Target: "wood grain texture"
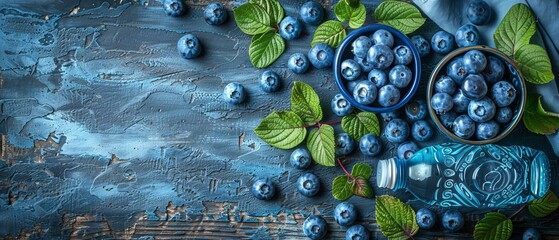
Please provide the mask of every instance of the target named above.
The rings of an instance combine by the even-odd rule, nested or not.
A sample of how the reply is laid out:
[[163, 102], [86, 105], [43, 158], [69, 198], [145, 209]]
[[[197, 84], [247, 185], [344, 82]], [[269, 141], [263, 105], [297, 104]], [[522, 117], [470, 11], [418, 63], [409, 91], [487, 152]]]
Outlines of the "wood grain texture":
[[[230, 8], [246, 1], [223, 1], [229, 15], [225, 25], [211, 26], [203, 21], [202, 10], [208, 1], [187, 1], [189, 8], [185, 16], [176, 18], [168, 16], [162, 10], [161, 1], [151, 0], [121, 1], [87, 0], [73, 1], [38, 0], [14, 1], [0, 0], [0, 238], [87, 239], [109, 238], [138, 239], [299, 239], [304, 237], [301, 228], [303, 220], [311, 214], [323, 214], [330, 226], [329, 238], [342, 239], [346, 231], [332, 220], [332, 211], [338, 202], [330, 194], [331, 182], [342, 170], [314, 165], [308, 170], [320, 176], [322, 190], [315, 198], [305, 198], [297, 192], [295, 182], [303, 172], [291, 167], [288, 160], [291, 151], [275, 149], [261, 141], [252, 130], [271, 111], [289, 108], [290, 91], [294, 81], [305, 81], [319, 93], [325, 121], [338, 119], [330, 110], [330, 100], [338, 91], [330, 70], [313, 69], [302, 75], [293, 74], [286, 68], [289, 55], [296, 52], [308, 53], [314, 27], [306, 26], [302, 38], [287, 42], [286, 52], [270, 67], [283, 77], [283, 87], [279, 92], [268, 94], [260, 90], [257, 79], [264, 70], [252, 67], [248, 58], [249, 37], [236, 28]], [[559, 238], [557, 213], [537, 221], [525, 211], [514, 218], [514, 236], [519, 236], [526, 227], [536, 226], [547, 236]], [[471, 237], [474, 224], [488, 209], [463, 209], [468, 220], [463, 230], [451, 234], [438, 227], [430, 232], [420, 231], [418, 239], [466, 239]], [[542, 150], [554, 156], [545, 137], [532, 135], [520, 125], [502, 144], [522, 144]], [[203, 54], [195, 60], [183, 60], [176, 51], [176, 42], [185, 33], [196, 33], [203, 46]], [[358, 205], [360, 220], [376, 238], [383, 239], [375, 220], [374, 200], [353, 197], [347, 201]], [[270, 176], [280, 191], [271, 201], [257, 201], [250, 193], [251, 182], [263, 176]], [[242, 83], [248, 91], [248, 100], [240, 105], [229, 105], [222, 100], [223, 86], [234, 81]], [[384, 140], [386, 149], [381, 157], [369, 158], [355, 152], [346, 162], [349, 168], [359, 161], [376, 167], [376, 161], [394, 155], [396, 146]], [[423, 96], [430, 71], [442, 56], [434, 55], [424, 59], [419, 96]], [[390, 193], [410, 202], [415, 209], [425, 206], [406, 193], [375, 189], [376, 195]], [[281, 0], [287, 15], [297, 16], [302, 1]], [[429, 38], [439, 28], [429, 20], [418, 32]], [[368, 21], [372, 21], [372, 10], [380, 1], [364, 1], [367, 8]], [[320, 1], [327, 10], [329, 19], [333, 19], [332, 1]], [[427, 146], [449, 140], [437, 135], [434, 139], [419, 145]], [[509, 215], [518, 209], [518, 205], [500, 210]], [[557, 179], [557, 163], [553, 160], [553, 179]], [[445, 210], [434, 208], [439, 215]], [[342, 131], [338, 124], [334, 131]]]

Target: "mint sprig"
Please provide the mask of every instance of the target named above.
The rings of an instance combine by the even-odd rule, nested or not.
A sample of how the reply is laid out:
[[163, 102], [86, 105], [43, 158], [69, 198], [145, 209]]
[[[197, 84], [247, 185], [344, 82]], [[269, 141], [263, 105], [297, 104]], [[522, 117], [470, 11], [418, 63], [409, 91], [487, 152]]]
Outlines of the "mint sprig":
[[413, 237], [419, 229], [419, 227], [416, 221], [416, 215], [414, 210], [408, 205], [402, 202], [398, 198], [388, 195], [384, 195], [376, 197], [376, 219], [382, 233], [385, 236], [389, 239], [408, 239]]
[[264, 8], [259, 5], [250, 2], [233, 9], [234, 17], [237, 24], [240, 30], [246, 34], [253, 35], [261, 34], [269, 31], [273, 31], [273, 28], [271, 26], [271, 20], [269, 15]]
[[418, 29], [425, 23], [426, 19], [422, 16], [420, 11], [416, 7], [411, 4], [405, 2], [395, 1], [384, 1], [375, 9], [374, 14], [375, 17], [378, 22], [395, 28], [406, 34], [412, 33]]
[[279, 34], [272, 31], [269, 31], [264, 33], [253, 36], [249, 49], [249, 57], [253, 65], [258, 68], [263, 68], [271, 64], [282, 54], [285, 49], [285, 44], [283, 38]]
[[527, 96], [525, 110], [523, 117], [524, 124], [528, 130], [537, 134], [552, 134], [556, 132], [559, 127], [559, 114], [546, 111], [543, 107], [541, 101], [542, 96], [535, 94], [528, 94]]
[[263, 119], [259, 126], [254, 129], [256, 135], [268, 144], [281, 149], [290, 149], [301, 143], [305, 138], [307, 131], [301, 118], [295, 113], [288, 111], [279, 112], [275, 111]]
[[358, 163], [353, 166], [351, 174], [347, 172], [341, 163], [341, 161], [339, 161], [341, 168], [345, 171], [345, 175], [338, 176], [333, 180], [332, 195], [337, 200], [343, 201], [349, 198], [354, 195], [356, 195], [367, 198], [371, 198], [373, 195], [373, 188], [369, 185], [369, 180], [372, 173], [372, 169], [368, 164]]
[[363, 4], [359, 2], [356, 6], [352, 6], [346, 1], [341, 1], [336, 4], [334, 11], [337, 19], [342, 22], [348, 22], [349, 28], [358, 28], [363, 25], [366, 19], [366, 9]]
[[492, 240], [509, 239], [512, 233], [513, 227], [512, 221], [507, 217], [501, 213], [495, 212], [489, 212], [475, 225], [474, 232], [474, 240]]
[[360, 141], [361, 137], [367, 134], [371, 133], [379, 137], [380, 131], [380, 126], [379, 121], [377, 117], [374, 113], [370, 112], [360, 112], [356, 114], [350, 114], [343, 117], [341, 125], [344, 132], [348, 133], [351, 137], [357, 141]]
[[319, 164], [325, 166], [335, 166], [335, 149], [334, 130], [332, 126], [325, 124], [321, 124], [316, 128], [311, 130], [307, 139], [307, 146], [314, 161]]
[[555, 193], [550, 190], [541, 198], [537, 199], [533, 201], [528, 204], [528, 209], [531, 214], [535, 217], [539, 218], [548, 216], [550, 214], [555, 211], [559, 208], [559, 199]]
[[284, 17], [284, 10], [278, 1], [272, 0], [252, 0], [249, 2], [256, 4], [260, 6], [267, 12], [270, 17], [272, 25], [276, 25], [280, 23], [280, 22]]

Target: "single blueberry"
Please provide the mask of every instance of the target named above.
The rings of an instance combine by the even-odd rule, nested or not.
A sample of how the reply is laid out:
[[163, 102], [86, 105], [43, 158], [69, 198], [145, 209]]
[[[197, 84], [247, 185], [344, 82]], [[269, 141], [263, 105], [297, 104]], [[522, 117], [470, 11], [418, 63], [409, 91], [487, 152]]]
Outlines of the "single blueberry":
[[366, 80], [360, 79], [362, 80], [349, 81], [348, 80], [346, 84], [348, 92], [352, 95], [355, 88], [359, 83], [367, 81], [368, 80]]
[[426, 141], [430, 139], [433, 135], [433, 130], [430, 124], [425, 120], [418, 120], [413, 123], [412, 128], [411, 134], [414, 139], [421, 142], [422, 141]]
[[303, 230], [305, 235], [309, 238], [315, 240], [324, 238], [327, 232], [327, 223], [324, 219], [324, 218], [318, 215], [311, 215], [304, 221], [303, 226]]
[[267, 70], [262, 73], [260, 79], [259, 83], [260, 87], [263, 91], [268, 93], [278, 91], [281, 85], [281, 81], [279, 75], [275, 72], [271, 70]]
[[435, 213], [429, 209], [425, 208], [422, 208], [417, 211], [416, 216], [416, 221], [418, 224], [419, 228], [424, 229], [430, 229], [435, 225], [436, 221], [437, 218]]
[[492, 56], [488, 56], [487, 59], [487, 65], [485, 69], [482, 73], [483, 74], [484, 78], [488, 84], [492, 84], [502, 79], [504, 75], [505, 69], [504, 65], [501, 60], [496, 57]]
[[411, 37], [411, 40], [414, 45], [418, 51], [420, 57], [426, 57], [429, 53], [431, 48], [429, 43], [423, 36], [419, 35], [416, 35]]
[[337, 116], [342, 117], [349, 114], [349, 113], [353, 112], [353, 107], [342, 95], [342, 94], [337, 93], [334, 97], [331, 102], [331, 106], [332, 110]]
[[303, 170], [308, 168], [311, 164], [312, 163], [312, 159], [310, 154], [308, 150], [304, 148], [298, 148], [293, 151], [290, 156], [290, 164], [297, 169]]
[[394, 38], [392, 34], [386, 30], [381, 29], [376, 31], [370, 36], [370, 38], [374, 44], [372, 45], [385, 45], [391, 48], [394, 44]]
[[453, 108], [453, 99], [449, 94], [445, 93], [436, 93], [432, 96], [431, 101], [431, 106], [436, 113], [439, 114], [443, 114], [449, 111]]
[[238, 104], [244, 101], [246, 95], [244, 87], [240, 84], [236, 82], [234, 82], [226, 85], [223, 92], [224, 96], [226, 102], [234, 104]]
[[302, 31], [302, 27], [298, 19], [292, 16], [287, 16], [280, 22], [279, 29], [279, 33], [281, 37], [287, 40], [291, 40], [295, 39], [299, 37]]
[[219, 25], [223, 23], [224, 23], [227, 18], [227, 12], [223, 6], [219, 3], [210, 3], [204, 10], [204, 18], [207, 23], [211, 25]]
[[405, 105], [405, 113], [408, 119], [412, 121], [414, 121], [426, 118], [428, 113], [428, 107], [426, 101], [422, 99], [414, 99]]
[[465, 24], [459, 28], [458, 29], [455, 34], [455, 40], [459, 48], [460, 47], [464, 47], [478, 45], [479, 43], [479, 34], [480, 36], [478, 29], [473, 25], [469, 24]]
[[310, 64], [308, 59], [307, 56], [301, 53], [294, 53], [289, 57], [288, 64], [288, 68], [293, 72], [297, 74], [301, 74], [306, 72], [308, 69]]
[[191, 34], [186, 34], [179, 39], [177, 43], [177, 49], [179, 53], [182, 57], [186, 59], [190, 59], [195, 58], [201, 54], [202, 48], [198, 39], [195, 35]]
[[513, 103], [516, 98], [516, 90], [512, 84], [507, 81], [502, 80], [498, 82], [493, 85], [491, 89], [490, 96], [498, 107], [504, 107], [508, 106]]
[[387, 84], [389, 85], [382, 86], [378, 91], [378, 95], [377, 100], [379, 104], [383, 107], [388, 107], [396, 105], [400, 100], [400, 90], [395, 86], [391, 84]]
[[359, 64], [362, 70], [362, 72], [369, 72], [374, 69], [372, 63], [368, 62], [366, 57], [364, 58], [360, 58], [356, 56], [354, 56], [354, 60]]
[[431, 46], [433, 50], [437, 53], [442, 54], [447, 54], [451, 52], [454, 48], [455, 44], [455, 40], [453, 35], [445, 31], [442, 30], [437, 32], [432, 36], [431, 41]]
[[349, 155], [349, 154], [353, 152], [355, 145], [355, 141], [346, 133], [341, 133], [337, 135], [335, 139], [335, 154], [341, 156]]
[[463, 58], [461, 57], [457, 57], [448, 64], [447, 67], [446, 72], [447, 70], [447, 75], [453, 79], [456, 83], [457, 85], [461, 85], [464, 79], [467, 75], [467, 73], [464, 67]]
[[346, 240], [369, 240], [369, 233], [366, 228], [362, 225], [358, 224], [356, 224], [347, 229], [345, 237]]
[[253, 183], [251, 190], [252, 194], [258, 199], [263, 200], [268, 200], [272, 198], [275, 194], [275, 187], [271, 180], [268, 178], [260, 178]]
[[312, 65], [316, 68], [320, 69], [324, 68], [331, 67], [333, 62], [334, 56], [334, 51], [331, 47], [324, 43], [318, 43], [311, 48], [308, 54], [308, 57]]
[[298, 178], [297, 182], [297, 186], [298, 192], [304, 196], [308, 197], [312, 197], [316, 195], [319, 192], [320, 188], [320, 184], [319, 180], [316, 175], [315, 175], [311, 173], [305, 173]]
[[322, 6], [318, 3], [314, 1], [308, 1], [302, 5], [299, 11], [300, 16], [303, 21], [303, 22], [307, 23], [311, 25], [317, 25], [321, 23], [324, 16], [324, 10]]
[[499, 133], [500, 131], [500, 127], [498, 123], [492, 120], [489, 121], [480, 123], [479, 123], [476, 129], [476, 137], [480, 140], [486, 140], [495, 138]]
[[462, 90], [460, 88], [457, 93], [453, 96], [453, 111], [455, 111], [457, 113], [463, 113], [467, 111], [468, 110], [468, 106], [471, 100], [463, 94]]
[[541, 240], [541, 235], [537, 229], [533, 228], [529, 228], [523, 233], [522, 238], [522, 240]]
[[411, 49], [408, 47], [404, 45], [397, 45], [393, 50], [394, 58], [394, 63], [400, 65], [407, 65], [411, 63], [413, 59], [413, 55]]
[[463, 139], [467, 139], [473, 136], [475, 132], [476, 125], [474, 121], [467, 115], [461, 115], [457, 117], [456, 118], [452, 125], [452, 132], [457, 136]]
[[487, 60], [485, 56], [481, 51], [477, 50], [473, 49], [475, 50], [471, 50], [464, 54], [463, 59], [464, 66], [465, 70], [469, 73], [479, 73], [483, 71], [486, 67], [487, 63]]
[[352, 81], [358, 78], [361, 74], [361, 68], [360, 66], [355, 60], [351, 59], [345, 59], [341, 64], [341, 74], [346, 80], [351, 81]]
[[373, 134], [370, 133], [365, 135], [360, 139], [359, 146], [360, 150], [365, 156], [369, 156], [371, 157], [376, 156], [381, 153], [383, 144], [379, 137]]
[[362, 104], [367, 105], [372, 103], [376, 100], [377, 96], [377, 89], [373, 83], [369, 81], [361, 81], [354, 87], [353, 92], [353, 98], [360, 104]]
[[356, 57], [362, 58], [366, 58], [368, 50], [373, 44], [372, 40], [369, 38], [365, 36], [360, 36], [352, 42], [351, 47], [352, 45], [352, 50], [351, 50]]
[[407, 141], [400, 144], [399, 145], [396, 152], [397, 152], [397, 157], [402, 160], [406, 160], [410, 158], [414, 155], [415, 152], [419, 151], [419, 148], [415, 142], [411, 141]]
[[439, 119], [442, 125], [448, 129], [451, 129], [454, 122], [457, 117], [457, 116], [456, 112], [451, 111], [444, 114], [440, 115], [439, 114]]
[[367, 61], [368, 61], [372, 64], [374, 68], [382, 70], [386, 69], [393, 63], [394, 59], [394, 54], [390, 48], [388, 46], [384, 45], [375, 45], [370, 48], [369, 49], [367, 55]]
[[464, 223], [464, 219], [462, 215], [459, 211], [455, 210], [447, 210], [443, 215], [442, 220], [442, 224], [445, 229], [452, 231], [452, 232], [457, 231], [463, 227]]
[[445, 75], [441, 76], [435, 81], [434, 87], [435, 91], [435, 92], [448, 93], [446, 94], [453, 95], [455, 92], [457, 87], [456, 86], [456, 82], [451, 78]]
[[487, 23], [490, 19], [492, 12], [490, 7], [485, 1], [481, 0], [475, 0], [469, 3], [466, 13], [466, 15], [470, 22], [476, 25], [483, 25]]
[[468, 116], [473, 120], [477, 122], [484, 122], [488, 121], [494, 117], [496, 113], [496, 106], [494, 102], [489, 98], [485, 97], [479, 100], [471, 100], [468, 106]]
[[183, 2], [182, 0], [164, 0], [163, 5], [165, 11], [168, 15], [176, 17], [184, 14], [186, 10], [186, 6]]
[[342, 226], [348, 226], [354, 223], [357, 218], [357, 211], [356, 207], [352, 204], [347, 202], [341, 202], [335, 207], [334, 212], [334, 218], [337, 223]]
[[399, 143], [403, 142], [409, 137], [410, 133], [410, 129], [408, 124], [405, 120], [401, 119], [393, 119], [392, 121], [388, 122], [384, 130], [384, 134], [389, 142], [395, 143]]
[[404, 88], [408, 86], [411, 81], [412, 77], [412, 73], [410, 69], [407, 67], [403, 65], [395, 65], [390, 71], [388, 75], [389, 81], [390, 83], [399, 88]]
[[399, 118], [400, 114], [401, 113], [397, 110], [393, 110], [395, 111], [385, 112], [381, 113], [381, 116], [384, 122], [389, 122], [396, 118]]
[[388, 79], [386, 74], [384, 71], [376, 69], [372, 69], [368, 74], [368, 80], [369, 80], [378, 88], [380, 88], [388, 83]]
[[513, 110], [509, 107], [503, 107], [501, 108], [497, 108], [494, 118], [498, 123], [504, 124], [510, 122], [513, 116]]
[[487, 94], [488, 88], [488, 87], [485, 81], [481, 75], [477, 74], [469, 74], [464, 80], [461, 87], [462, 93], [464, 95], [472, 100], [478, 100], [482, 98]]

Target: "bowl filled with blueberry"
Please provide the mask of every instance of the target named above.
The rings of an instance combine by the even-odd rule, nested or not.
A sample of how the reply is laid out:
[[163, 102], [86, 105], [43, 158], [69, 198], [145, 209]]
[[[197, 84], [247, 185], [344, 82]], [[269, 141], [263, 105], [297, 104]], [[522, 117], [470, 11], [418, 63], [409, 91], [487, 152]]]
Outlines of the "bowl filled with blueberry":
[[460, 142], [471, 144], [485, 144], [497, 142], [509, 134], [520, 121], [524, 110], [526, 95], [526, 86], [522, 76], [512, 60], [503, 53], [490, 47], [478, 45], [460, 48], [448, 54], [440, 61], [431, 74], [427, 89], [427, 97], [428, 107], [431, 117], [438, 129], [451, 138]]
[[362, 27], [350, 33], [344, 40], [337, 49], [334, 60], [334, 77], [343, 97], [349, 101], [351, 105], [364, 111], [381, 113], [395, 110], [405, 105], [413, 96], [419, 86], [421, 62], [419, 54], [416, 48], [409, 38], [399, 31], [389, 26], [378, 24], [370, 24]]

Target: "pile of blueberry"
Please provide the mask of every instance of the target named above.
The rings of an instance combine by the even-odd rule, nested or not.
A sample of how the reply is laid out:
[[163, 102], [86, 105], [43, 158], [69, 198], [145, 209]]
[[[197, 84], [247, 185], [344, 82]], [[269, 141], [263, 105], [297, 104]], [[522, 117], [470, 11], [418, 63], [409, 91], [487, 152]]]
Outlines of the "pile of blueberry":
[[440, 74], [433, 85], [434, 93], [431, 98], [431, 107], [436, 113], [442, 125], [459, 138], [475, 140], [486, 140], [495, 138], [510, 123], [517, 108], [517, 90], [513, 84], [507, 80], [505, 64], [497, 57], [492, 55], [487, 56], [479, 50], [469, 50], [469, 51], [452, 59], [446, 66], [446, 74]]

